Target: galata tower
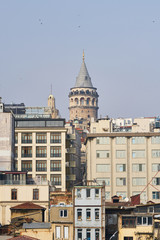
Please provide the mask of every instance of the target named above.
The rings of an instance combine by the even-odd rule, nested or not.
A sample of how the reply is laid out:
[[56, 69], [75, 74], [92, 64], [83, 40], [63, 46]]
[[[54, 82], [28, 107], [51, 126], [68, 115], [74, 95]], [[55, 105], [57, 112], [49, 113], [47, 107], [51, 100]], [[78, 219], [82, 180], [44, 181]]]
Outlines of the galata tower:
[[97, 88], [94, 88], [91, 81], [85, 62], [84, 55], [84, 50], [83, 53], [83, 58], [81, 67], [77, 79], [76, 77], [76, 82], [74, 87], [70, 89], [69, 98], [70, 104], [69, 102], [70, 120], [71, 120], [75, 122], [78, 121], [84, 130], [86, 127], [84, 126], [87, 126], [87, 122], [90, 122], [91, 117], [92, 118], [97, 119], [98, 113], [98, 97]]

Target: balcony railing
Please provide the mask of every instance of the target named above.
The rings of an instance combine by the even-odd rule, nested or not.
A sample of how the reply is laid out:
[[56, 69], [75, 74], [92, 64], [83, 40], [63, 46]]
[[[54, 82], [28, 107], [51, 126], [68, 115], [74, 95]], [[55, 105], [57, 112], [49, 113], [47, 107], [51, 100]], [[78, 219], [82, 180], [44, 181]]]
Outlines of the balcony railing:
[[22, 152], [22, 157], [32, 157], [32, 154], [26, 154], [28, 153], [24, 154]]
[[22, 139], [22, 143], [32, 143], [32, 140], [28, 140]]
[[51, 181], [51, 184], [54, 185], [61, 185], [61, 181]]
[[30, 171], [32, 171], [32, 168], [28, 168], [24, 167], [24, 169], [22, 166], [22, 171], [27, 171], [25, 172]]
[[55, 168], [57, 167], [51, 167], [51, 171], [61, 171], [61, 167], [57, 168], [59, 167]]
[[37, 138], [36, 143], [47, 143], [47, 139], [38, 139]]
[[47, 153], [36, 153], [36, 157], [47, 157]]
[[41, 168], [37, 167], [36, 170], [37, 171], [42, 171], [40, 172], [44, 171], [47, 171], [47, 168]]
[[26, 183], [26, 181], [24, 180], [0, 180], [0, 185], [25, 185]]
[[50, 143], [61, 143], [61, 139], [52, 139], [51, 138]]
[[51, 153], [51, 157], [61, 157], [61, 153]]

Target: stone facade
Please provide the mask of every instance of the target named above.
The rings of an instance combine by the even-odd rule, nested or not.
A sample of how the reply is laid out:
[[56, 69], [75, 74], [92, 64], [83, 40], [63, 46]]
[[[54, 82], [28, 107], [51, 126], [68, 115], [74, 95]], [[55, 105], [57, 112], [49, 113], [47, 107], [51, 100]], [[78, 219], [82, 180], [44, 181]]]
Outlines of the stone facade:
[[83, 122], [89, 121], [87, 122], [89, 122], [91, 118], [97, 119], [98, 113], [98, 96], [97, 89], [93, 87], [90, 76], [89, 75], [84, 59], [84, 54], [83, 56], [83, 60], [79, 74], [76, 80], [76, 83], [74, 87], [70, 89], [69, 97], [70, 103], [69, 101], [70, 120], [74, 121], [75, 119], [84, 121], [82, 122], [82, 128], [83, 130]]

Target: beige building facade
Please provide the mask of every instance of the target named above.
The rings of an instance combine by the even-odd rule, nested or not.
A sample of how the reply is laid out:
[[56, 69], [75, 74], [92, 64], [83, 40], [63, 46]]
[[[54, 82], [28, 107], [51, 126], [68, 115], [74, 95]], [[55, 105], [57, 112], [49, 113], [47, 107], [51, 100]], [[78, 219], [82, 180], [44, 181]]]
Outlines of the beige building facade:
[[4, 184], [6, 185], [0, 185], [0, 221], [1, 225], [10, 224], [11, 220], [11, 212], [10, 208], [23, 203], [28, 202], [32, 202], [41, 206], [45, 208], [46, 209], [45, 214], [45, 221], [48, 221], [49, 198], [49, 186], [47, 185], [29, 185], [23, 184], [19, 185], [13, 184], [15, 185], [8, 185]]
[[160, 175], [159, 171], [160, 167], [160, 133], [151, 132], [145, 133], [132, 133], [134, 132], [126, 133], [117, 133], [114, 132], [110, 133], [96, 133], [88, 134], [86, 143], [87, 161], [87, 180], [95, 180], [99, 183], [105, 182], [106, 199], [110, 200], [112, 196], [115, 195], [121, 196], [121, 198], [127, 201], [129, 197], [141, 193], [141, 202], [146, 202], [150, 200], [155, 202], [159, 202], [160, 198], [159, 190], [160, 180]]

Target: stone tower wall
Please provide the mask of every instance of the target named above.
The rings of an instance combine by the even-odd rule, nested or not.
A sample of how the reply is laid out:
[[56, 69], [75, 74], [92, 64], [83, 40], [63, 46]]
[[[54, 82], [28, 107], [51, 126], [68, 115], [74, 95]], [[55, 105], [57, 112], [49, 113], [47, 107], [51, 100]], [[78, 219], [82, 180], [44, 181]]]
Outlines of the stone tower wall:
[[81, 118], [90, 120], [90, 118], [94, 117], [95, 119], [97, 118], [98, 106], [98, 95], [95, 88], [72, 88], [70, 94], [69, 93], [70, 105], [69, 109], [70, 111], [70, 120], [74, 120], [76, 118], [81, 119]]

